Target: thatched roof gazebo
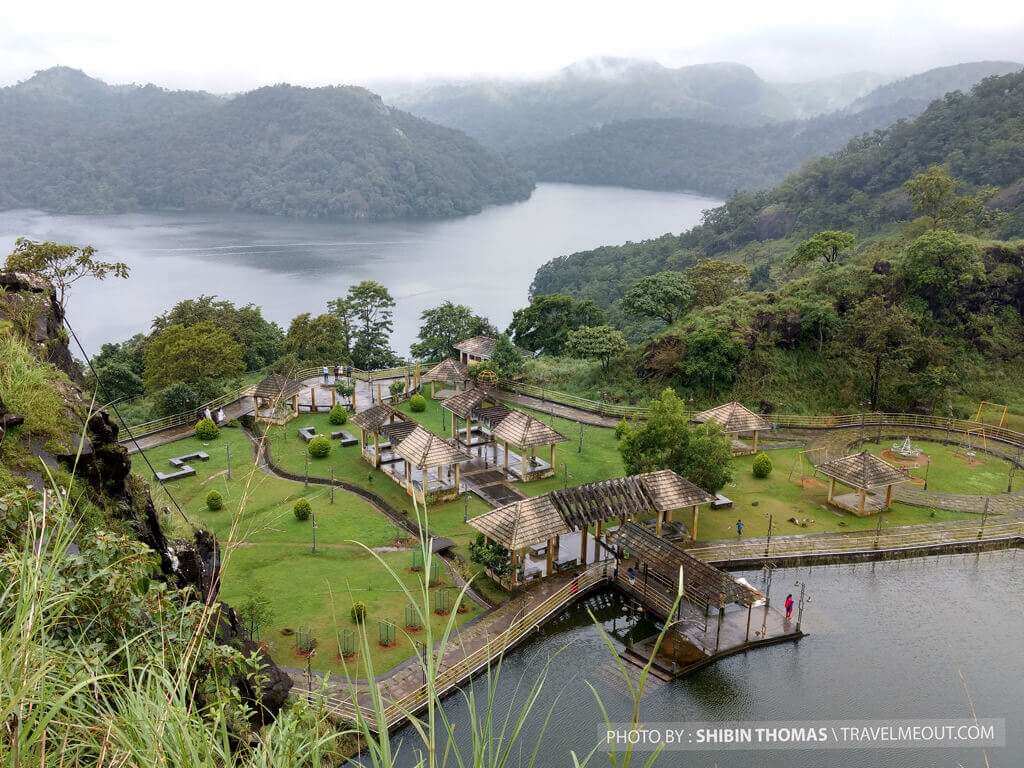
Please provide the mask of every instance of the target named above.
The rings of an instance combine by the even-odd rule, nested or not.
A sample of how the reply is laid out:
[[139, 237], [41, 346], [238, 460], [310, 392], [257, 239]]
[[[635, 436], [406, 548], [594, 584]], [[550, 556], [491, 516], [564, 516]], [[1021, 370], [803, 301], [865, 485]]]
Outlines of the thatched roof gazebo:
[[[552, 573], [560, 536], [579, 536], [579, 562], [586, 562], [591, 550], [588, 545], [589, 527], [596, 526], [594, 535], [599, 547], [604, 523], [615, 520], [622, 524], [655, 513], [655, 535], [661, 536], [664, 523], [670, 522], [673, 511], [693, 507], [695, 520], [697, 507], [712, 502], [713, 497], [686, 479], [669, 470], [660, 471], [613, 479], [556, 491], [514, 502], [470, 519], [468, 524], [489, 539], [508, 549], [515, 574], [525, 549], [546, 544], [547, 561], [545, 575]], [[594, 557], [599, 556], [595, 547]]]
[[496, 339], [491, 336], [482, 335], [469, 338], [459, 342], [453, 345], [455, 350], [459, 352], [461, 362], [467, 365], [472, 363], [479, 362], [490, 359], [496, 347]]
[[[396, 445], [394, 453], [404, 461], [404, 477], [407, 490], [425, 503], [451, 500], [459, 495], [461, 483], [460, 464], [471, 460], [471, 456], [453, 442], [440, 437], [417, 425]], [[431, 484], [431, 470], [434, 470], [436, 484]]]
[[[874, 514], [888, 509], [891, 504], [892, 487], [909, 479], [907, 474], [899, 468], [866, 451], [826, 461], [818, 465], [816, 469], [829, 478], [828, 502], [834, 506], [854, 513], [859, 516]], [[836, 481], [855, 489], [856, 493], [835, 496]], [[880, 497], [875, 491], [885, 487], [884, 497]]]
[[[772, 430], [772, 424], [740, 403], [733, 401], [695, 414], [691, 420], [697, 423], [714, 423], [720, 426], [723, 432], [733, 437], [732, 442], [733, 455], [747, 455], [757, 452], [759, 432]], [[740, 435], [752, 435], [752, 446], [738, 439]]]
[[450, 385], [456, 391], [464, 388], [469, 380], [468, 365], [452, 358], [446, 358], [421, 376], [421, 382], [429, 382], [431, 386], [430, 391], [431, 398], [435, 398], [435, 385], [439, 383], [446, 387]]
[[[415, 426], [415, 422], [408, 419], [405, 414], [386, 403], [380, 403], [352, 416], [350, 422], [360, 429], [360, 454], [375, 467], [380, 468], [384, 460], [384, 451], [389, 450], [393, 455], [396, 444], [394, 431], [398, 424], [408, 423]], [[403, 438], [409, 431], [402, 433], [401, 428], [396, 435]], [[396, 460], [392, 454], [390, 460]]]
[[[511, 472], [517, 474], [524, 482], [551, 476], [555, 469], [555, 450], [558, 443], [565, 442], [567, 438], [542, 421], [533, 416], [520, 411], [508, 411], [492, 429], [492, 436], [495, 441], [502, 441], [504, 445], [504, 459], [503, 464], [506, 475]], [[520, 452], [520, 459], [517, 466], [510, 465], [510, 445], [518, 448]], [[538, 447], [549, 447], [549, 460], [545, 462], [537, 459], [536, 454]]]
[[[493, 439], [489, 431], [484, 428], [482, 422], [487, 421], [492, 426], [508, 413], [508, 409], [501, 405], [497, 388], [479, 385], [464, 390], [445, 400], [441, 404], [442, 408], [451, 414], [451, 435], [467, 449], [492, 443]], [[464, 429], [459, 428], [458, 419], [464, 420], [466, 424]]]
[[[272, 373], [255, 385], [252, 395], [254, 402], [254, 408], [257, 418], [274, 423], [284, 423], [298, 414], [299, 408], [299, 393], [304, 386], [301, 382], [280, 374]], [[288, 416], [281, 418], [277, 416], [278, 405], [290, 402], [291, 411]]]

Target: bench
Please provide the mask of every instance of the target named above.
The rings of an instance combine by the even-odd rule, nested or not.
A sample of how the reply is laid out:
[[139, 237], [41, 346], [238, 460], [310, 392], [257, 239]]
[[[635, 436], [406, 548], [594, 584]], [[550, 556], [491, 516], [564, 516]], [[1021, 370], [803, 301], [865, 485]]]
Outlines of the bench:
[[197, 459], [204, 461], [209, 461], [209, 455], [205, 452], [200, 451], [189, 454], [176, 457], [169, 459], [169, 463], [176, 468], [184, 468], [189, 460]]
[[331, 439], [339, 440], [342, 447], [347, 447], [358, 444], [358, 439], [349, 433], [343, 430], [331, 431]]
[[316, 430], [315, 427], [306, 427], [298, 429], [298, 434], [305, 442], [309, 443], [316, 434]]
[[157, 481], [161, 483], [196, 475], [196, 471], [192, 466], [184, 465], [177, 471], [168, 473], [156, 472], [155, 475]]
[[711, 504], [712, 509], [720, 509], [731, 508], [733, 505], [733, 501], [722, 494], [717, 493], [714, 500]]

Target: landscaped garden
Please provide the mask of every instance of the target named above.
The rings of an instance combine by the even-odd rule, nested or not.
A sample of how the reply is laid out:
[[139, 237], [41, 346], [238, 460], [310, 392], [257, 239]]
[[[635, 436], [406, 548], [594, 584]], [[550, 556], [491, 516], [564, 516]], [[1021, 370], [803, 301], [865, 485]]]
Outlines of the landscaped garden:
[[912, 441], [913, 448], [921, 451], [921, 455], [914, 458], [904, 458], [895, 453], [891, 440], [878, 443], [870, 442], [865, 445], [865, 449], [889, 462], [907, 468], [914, 487], [923, 487], [927, 476], [928, 491], [974, 494], [996, 494], [1006, 492], [1011, 464], [1006, 460], [985, 452], [980, 445], [981, 439], [976, 437], [973, 445], [968, 441], [961, 445], [952, 445], [916, 439]]
[[[221, 428], [217, 438], [206, 442], [191, 437], [146, 451], [150, 461], [159, 472], [172, 469], [168, 459], [203, 451], [210, 459], [188, 461], [197, 474], [168, 483], [166, 487], [191, 521], [212, 531], [223, 545], [225, 564], [221, 595], [236, 608], [255, 598], [265, 601], [271, 618], [258, 634], [279, 663], [303, 668], [307, 662], [299, 647], [309, 635], [315, 639], [318, 652], [311, 657], [314, 670], [339, 672], [339, 642], [359, 644], [351, 610], [354, 601], [364, 602], [374, 672], [379, 674], [409, 656], [413, 649], [403, 633], [407, 600], [381, 559], [409, 586], [416, 584], [423, 574], [416, 541], [362, 498], [339, 489], [335, 491], [333, 504], [329, 487], [283, 480], [254, 467], [252, 443], [241, 428]], [[444, 568], [440, 566], [432, 578], [437, 603], [453, 599], [457, 592]], [[390, 648], [379, 645], [379, 620], [395, 624], [394, 643]], [[175, 511], [168, 516], [177, 535], [190, 533], [189, 524]], [[298, 521], [293, 508], [301, 498], [310, 503], [310, 519]], [[174, 508], [166, 494], [152, 481], [156, 506]], [[133, 470], [145, 478], [152, 475], [141, 456], [133, 456]], [[359, 652], [347, 662], [353, 675], [363, 675], [363, 661]], [[479, 608], [467, 600], [467, 610], [458, 616], [459, 623], [479, 613]], [[222, 508], [214, 512], [207, 504], [212, 490], [220, 494]], [[374, 490], [383, 489], [392, 482], [382, 477], [374, 479]], [[432, 620], [439, 631], [448, 617], [434, 614]], [[331, 456], [347, 451], [357, 455], [358, 448], [341, 449], [335, 444]], [[316, 553], [312, 552], [313, 519], [316, 523]], [[231, 479], [227, 473], [229, 448], [231, 455]], [[305, 444], [296, 435], [292, 443]]]

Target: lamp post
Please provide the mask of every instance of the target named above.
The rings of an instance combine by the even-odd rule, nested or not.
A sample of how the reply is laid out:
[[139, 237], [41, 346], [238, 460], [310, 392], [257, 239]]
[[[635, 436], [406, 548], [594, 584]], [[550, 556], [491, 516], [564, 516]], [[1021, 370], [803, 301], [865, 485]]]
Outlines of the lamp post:
[[772, 535], [773, 523], [773, 516], [770, 512], [768, 515], [768, 527], [766, 541], [765, 553], [765, 557], [768, 558], [770, 551], [770, 544]]
[[931, 461], [930, 456], [925, 455], [927, 459], [926, 464], [926, 469], [925, 473], [923, 490], [928, 491], [928, 481], [930, 470], [930, 465]]

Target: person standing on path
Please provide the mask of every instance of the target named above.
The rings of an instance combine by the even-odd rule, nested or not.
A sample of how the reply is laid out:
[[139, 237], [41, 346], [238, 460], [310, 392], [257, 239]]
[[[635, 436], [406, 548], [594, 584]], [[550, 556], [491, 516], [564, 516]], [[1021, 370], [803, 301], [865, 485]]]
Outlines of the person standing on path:
[[787, 596], [784, 603], [785, 611], [785, 619], [788, 623], [792, 618], [792, 614], [794, 606], [794, 601], [793, 596], [790, 592]]
[[742, 520], [738, 519], [735, 526], [738, 538], [742, 537], [743, 531], [745, 526]]
[[328, 385], [329, 381], [329, 369], [325, 364], [322, 368], [323, 383]]

